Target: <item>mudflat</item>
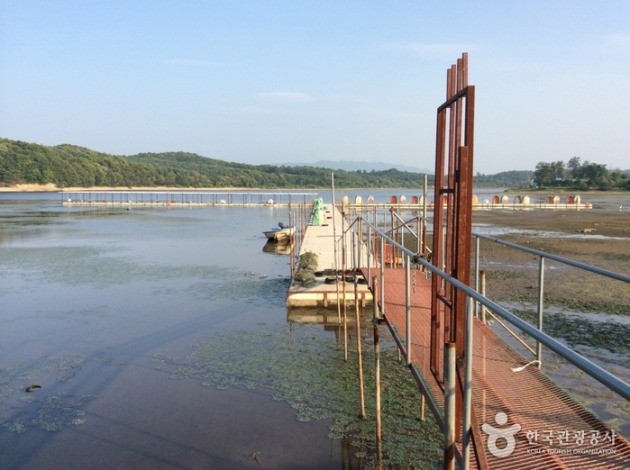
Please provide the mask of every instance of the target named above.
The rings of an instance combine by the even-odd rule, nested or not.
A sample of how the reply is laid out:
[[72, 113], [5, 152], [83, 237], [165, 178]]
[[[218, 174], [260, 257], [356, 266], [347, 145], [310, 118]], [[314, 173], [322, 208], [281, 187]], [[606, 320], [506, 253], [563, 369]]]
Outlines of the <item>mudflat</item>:
[[[534, 210], [530, 211], [476, 211], [473, 215], [473, 223], [517, 229], [513, 234], [508, 231], [497, 238], [626, 275], [630, 275], [630, 211], [605, 211], [589, 210], [579, 211]], [[630, 315], [630, 284], [610, 279], [553, 261], [545, 260], [545, 302], [549, 304], [600, 312]], [[535, 301], [537, 297], [538, 256], [506, 248], [494, 242], [483, 240], [480, 247], [480, 265], [487, 273], [487, 295], [498, 300]]]
[[622, 211], [580, 210], [523, 210], [519, 211], [511, 210], [491, 210], [487, 211], [474, 211], [473, 216], [474, 223], [481, 223], [520, 229], [537, 230], [557, 232], [574, 235], [579, 234], [589, 234], [610, 237], [626, 237], [630, 240], [630, 210]]

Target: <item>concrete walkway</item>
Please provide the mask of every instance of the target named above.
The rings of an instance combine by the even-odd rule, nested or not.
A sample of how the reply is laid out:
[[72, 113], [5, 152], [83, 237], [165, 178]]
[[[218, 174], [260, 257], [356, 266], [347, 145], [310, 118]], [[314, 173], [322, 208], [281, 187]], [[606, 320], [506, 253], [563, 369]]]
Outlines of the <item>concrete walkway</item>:
[[[331, 204], [326, 204], [326, 219], [320, 226], [308, 225], [305, 231], [299, 253], [301, 255], [307, 252], [311, 252], [317, 255], [318, 265], [318, 273], [323, 275], [317, 276], [315, 285], [303, 287], [294, 282], [290, 286], [287, 298], [287, 307], [315, 307], [336, 308], [338, 297], [343, 302], [345, 285], [345, 298], [348, 303], [354, 305], [354, 283], [352, 279], [352, 273], [346, 276], [339, 276], [336, 283], [334, 274], [336, 269], [341, 270], [343, 266], [341, 242], [337, 247], [337, 260], [335, 264], [335, 239], [340, 241], [347, 224], [344, 224], [341, 212]], [[372, 298], [371, 292], [364, 282], [363, 277], [359, 275], [359, 283], [357, 287], [357, 297], [362, 307], [371, 304]], [[352, 239], [349, 232], [346, 236], [346, 269], [353, 269], [352, 256]]]

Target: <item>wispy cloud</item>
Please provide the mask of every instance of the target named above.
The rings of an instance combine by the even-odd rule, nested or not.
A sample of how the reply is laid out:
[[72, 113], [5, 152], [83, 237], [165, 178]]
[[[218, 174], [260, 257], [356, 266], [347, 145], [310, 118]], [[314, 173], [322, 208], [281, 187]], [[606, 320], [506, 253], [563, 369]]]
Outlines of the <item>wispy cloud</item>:
[[457, 54], [470, 51], [478, 48], [473, 44], [441, 43], [430, 43], [408, 42], [391, 42], [381, 45], [382, 49], [389, 50], [425, 54]]
[[206, 60], [187, 59], [179, 58], [174, 58], [170, 59], [166, 59], [159, 62], [168, 65], [176, 66], [199, 67], [214, 67], [222, 65], [217, 62]]
[[263, 101], [273, 101], [296, 102], [307, 102], [314, 101], [315, 98], [305, 93], [300, 92], [282, 91], [276, 92], [264, 92], [256, 94], [256, 98]]

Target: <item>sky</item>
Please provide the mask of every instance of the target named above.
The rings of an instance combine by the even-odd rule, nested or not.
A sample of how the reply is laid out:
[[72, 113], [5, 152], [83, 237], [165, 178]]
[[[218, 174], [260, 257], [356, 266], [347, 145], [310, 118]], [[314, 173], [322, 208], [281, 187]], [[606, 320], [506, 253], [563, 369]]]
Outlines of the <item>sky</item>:
[[534, 170], [537, 162], [567, 161], [574, 156], [615, 169], [630, 169], [630, 0], [373, 1], [229, 0], [75, 0], [0, 0], [0, 137], [48, 145], [73, 144], [116, 155], [131, 155], [143, 152], [185, 151], [227, 161], [253, 164], [304, 163], [326, 160], [380, 162], [434, 169], [436, 109], [445, 99], [446, 70], [466, 51], [469, 55], [469, 83], [476, 87], [474, 173], [492, 174], [510, 170]]

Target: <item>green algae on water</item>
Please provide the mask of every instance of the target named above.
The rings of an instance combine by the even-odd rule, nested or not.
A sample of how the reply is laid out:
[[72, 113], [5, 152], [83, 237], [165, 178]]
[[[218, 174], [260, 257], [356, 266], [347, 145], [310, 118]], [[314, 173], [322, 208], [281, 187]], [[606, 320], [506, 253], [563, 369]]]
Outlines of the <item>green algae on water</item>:
[[[204, 385], [222, 389], [234, 387], [271, 389], [274, 399], [284, 401], [294, 408], [299, 421], [327, 419], [331, 421], [329, 437], [336, 439], [348, 439], [356, 451], [356, 456], [364, 459], [370, 465], [374, 463], [375, 450], [374, 395], [374, 351], [364, 351], [365, 396], [368, 415], [366, 419], [359, 418], [360, 412], [356, 354], [352, 353], [348, 362], [343, 361], [343, 346], [334, 343], [306, 327], [293, 325], [274, 330], [266, 329], [256, 332], [235, 332], [211, 337], [195, 346], [191, 354], [182, 359], [172, 359], [160, 354], [156, 355], [158, 367], [167, 371], [172, 379], [194, 379]], [[420, 420], [420, 395], [409, 371], [398, 362], [396, 351], [388, 350], [381, 354], [381, 367], [384, 465], [389, 468], [431, 468], [440, 466], [442, 435], [429, 412], [424, 422]]]
[[[79, 425], [85, 423], [83, 407], [86, 402], [95, 397], [89, 396], [82, 396], [76, 397], [66, 393], [59, 393], [58, 385], [69, 382], [83, 365], [84, 357], [77, 355], [68, 355], [60, 357], [47, 356], [36, 361], [28, 367], [17, 365], [11, 368], [0, 370], [2, 377], [0, 384], [0, 426], [7, 431], [18, 433], [23, 433], [33, 429], [38, 429], [50, 432], [57, 432], [70, 425]], [[25, 386], [33, 383], [40, 380], [43, 385], [30, 393], [26, 392]]]

